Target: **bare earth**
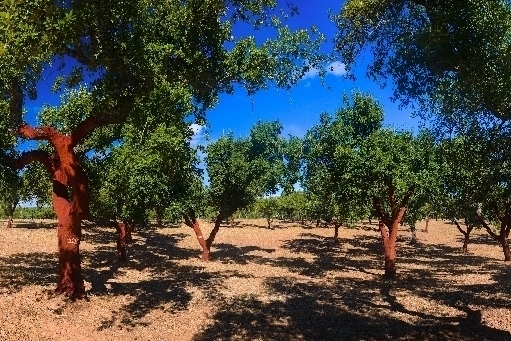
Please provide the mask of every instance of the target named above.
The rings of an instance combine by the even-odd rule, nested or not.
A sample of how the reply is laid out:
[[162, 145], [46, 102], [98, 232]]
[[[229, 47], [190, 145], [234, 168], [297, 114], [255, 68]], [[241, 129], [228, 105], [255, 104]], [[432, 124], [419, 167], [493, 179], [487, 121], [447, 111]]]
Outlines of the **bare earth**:
[[[154, 227], [137, 231], [128, 250], [129, 261], [123, 264], [116, 262], [114, 229], [86, 227], [81, 245], [83, 273], [88, 291], [88, 299], [74, 302], [53, 294], [57, 279], [56, 229], [47, 224], [37, 228], [23, 223], [12, 229], [0, 228], [0, 340], [342, 340], [511, 340], [511, 266], [504, 263], [501, 248], [482, 231], [473, 232], [468, 256], [461, 253], [461, 235], [454, 226], [438, 221], [430, 221], [430, 233], [421, 232], [425, 222], [419, 223], [419, 245], [409, 245], [410, 231], [402, 227], [398, 244], [398, 277], [393, 281], [382, 277], [383, 259], [377, 226], [366, 223], [354, 229], [341, 228], [339, 246], [332, 242], [333, 229], [278, 222], [273, 230], [266, 229], [264, 220], [237, 221], [237, 227], [222, 227], [212, 248], [214, 262], [201, 262], [199, 246], [192, 230], [186, 226], [158, 228]], [[206, 236], [212, 226], [203, 222], [203, 231]]]

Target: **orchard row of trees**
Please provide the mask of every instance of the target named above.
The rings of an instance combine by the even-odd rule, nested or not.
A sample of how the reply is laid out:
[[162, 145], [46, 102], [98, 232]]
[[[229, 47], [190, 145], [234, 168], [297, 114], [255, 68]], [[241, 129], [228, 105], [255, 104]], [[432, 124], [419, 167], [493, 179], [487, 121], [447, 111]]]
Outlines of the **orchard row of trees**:
[[[295, 12], [279, 11], [276, 0], [253, 0], [92, 2], [88, 1], [25, 0], [4, 2], [0, 6], [0, 188], [5, 211], [9, 217], [21, 199], [36, 198], [42, 203], [50, 201], [57, 216], [60, 276], [56, 292], [79, 298], [85, 294], [79, 251], [82, 220], [97, 218], [115, 220], [118, 232], [118, 253], [122, 260], [133, 225], [145, 221], [150, 211], [162, 218], [170, 210], [194, 229], [206, 260], [222, 220], [262, 198], [282, 190], [284, 196], [291, 196], [297, 183], [302, 187], [307, 205], [313, 205], [314, 219], [331, 222], [337, 227], [367, 216], [378, 216], [385, 253], [385, 273], [395, 274], [395, 247], [399, 224], [404, 219], [413, 227], [418, 218], [433, 210], [454, 221], [467, 238], [472, 228], [479, 224], [501, 243], [507, 260], [511, 259], [507, 240], [511, 226], [511, 207], [509, 179], [510, 61], [511, 6], [505, 1], [432, 2], [428, 1], [346, 1], [340, 14], [332, 16], [338, 27], [335, 51], [329, 56], [319, 52], [325, 37], [315, 29], [291, 31], [285, 23]], [[350, 77], [359, 55], [367, 50], [374, 56], [367, 74], [384, 86], [391, 76], [395, 98], [404, 105], [413, 104], [431, 123], [430, 130], [414, 133], [382, 127], [382, 109], [369, 95], [359, 94], [345, 98], [344, 107], [330, 117], [327, 113], [301, 138], [282, 139], [279, 122], [260, 122], [245, 139], [229, 134], [201, 149], [209, 181], [205, 188], [198, 151], [190, 146], [192, 121], [203, 125], [206, 111], [216, 105], [220, 95], [243, 87], [249, 95], [271, 86], [288, 88], [300, 80], [306, 72], [340, 56]], [[35, 118], [27, 109], [32, 100], [53, 92], [62, 94], [58, 106], [43, 106]], [[265, 42], [257, 42], [253, 35], [237, 36], [233, 28], [241, 22], [246, 26], [273, 31]], [[208, 206], [214, 213], [215, 226], [206, 240], [196, 220]], [[21, 143], [33, 140], [38, 145], [29, 149]], [[491, 222], [497, 223], [497, 233], [491, 227]]]
[[[152, 214], [159, 222], [164, 219], [181, 220], [194, 229], [203, 251], [202, 258], [209, 261], [211, 247], [223, 221], [243, 212], [254, 211], [267, 219], [269, 229], [276, 214], [285, 219], [312, 220], [333, 225], [336, 240], [340, 226], [354, 224], [360, 220], [374, 217], [378, 219], [385, 255], [385, 274], [395, 275], [396, 242], [400, 223], [407, 223], [414, 231], [416, 222], [434, 212], [452, 221], [465, 236], [465, 251], [471, 230], [476, 226], [482, 226], [502, 245], [506, 261], [511, 259], [507, 240], [509, 211], [507, 173], [502, 172], [501, 163], [508, 160], [508, 153], [495, 153], [494, 150], [506, 150], [508, 126], [486, 121], [487, 128], [475, 123], [464, 134], [448, 139], [436, 139], [432, 131], [425, 130], [415, 133], [383, 127], [383, 109], [369, 94], [355, 93], [352, 97], [344, 96], [344, 106], [333, 115], [322, 114], [319, 123], [309, 129], [303, 138], [281, 136], [282, 126], [277, 122], [260, 122], [253, 127], [248, 137], [235, 138], [232, 132], [202, 148], [190, 147], [191, 131], [186, 125], [170, 127], [146, 125], [143, 140], [129, 123], [123, 127], [122, 140], [111, 145], [108, 153], [96, 154], [86, 159], [92, 195], [90, 201], [91, 213], [95, 220], [115, 222], [118, 232], [118, 254], [120, 260], [126, 260], [126, 244], [135, 225], [143, 226]], [[29, 175], [32, 180], [39, 174], [39, 182], [29, 185], [32, 193], [44, 194], [37, 197], [39, 202], [50, 202], [45, 190], [49, 185], [43, 172], [33, 169], [21, 174], [11, 191], [19, 199], [28, 189], [23, 182]], [[214, 219], [214, 227], [208, 238], [204, 237], [197, 220], [199, 216]], [[202, 155], [206, 173], [201, 169], [199, 149]], [[205, 173], [209, 178], [206, 186], [204, 179]], [[16, 206], [17, 202], [11, 202], [10, 207]], [[498, 233], [491, 226], [496, 224]], [[280, 190], [280, 198], [274, 196]]]

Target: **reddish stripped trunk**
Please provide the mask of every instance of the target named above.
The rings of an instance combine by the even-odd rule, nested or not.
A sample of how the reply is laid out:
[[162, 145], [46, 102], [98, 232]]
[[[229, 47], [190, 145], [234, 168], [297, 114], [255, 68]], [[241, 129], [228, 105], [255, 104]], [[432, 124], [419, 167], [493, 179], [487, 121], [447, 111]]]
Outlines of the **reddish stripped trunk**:
[[133, 243], [133, 239], [132, 235], [135, 230], [135, 222], [132, 220], [123, 220], [123, 224], [126, 226], [125, 231], [125, 240], [126, 244], [131, 244]]
[[126, 242], [128, 231], [128, 226], [129, 225], [124, 222], [117, 222], [116, 224], [117, 238], [117, 257], [119, 261], [125, 261], [127, 260], [126, 255], [126, 246], [127, 240]]
[[210, 251], [203, 236], [199, 223], [196, 218], [194, 214], [190, 216], [185, 216], [185, 224], [193, 229], [193, 230], [202, 249], [202, 260], [205, 261], [209, 261], [210, 259], [209, 255]]
[[397, 233], [399, 225], [399, 222], [394, 222], [389, 228], [384, 224], [383, 219], [379, 218], [379, 227], [381, 236], [384, 255], [384, 270], [386, 276], [395, 276], [396, 272], [396, 267], [395, 263], [396, 255], [396, 247]]
[[[53, 204], [58, 220], [58, 228], [59, 266], [59, 281], [55, 293], [62, 293], [71, 298], [83, 298], [85, 295], [85, 290], [84, 283], [81, 272], [81, 267], [79, 249], [81, 238], [81, 216], [72, 203], [68, 198], [67, 188], [61, 181], [53, 180]], [[62, 171], [56, 171], [57, 175]]]
[[379, 226], [384, 252], [384, 270], [386, 276], [393, 277], [396, 275], [396, 243], [400, 224], [403, 219], [408, 201], [413, 193], [411, 188], [407, 191], [402, 200], [398, 203], [395, 196], [394, 188], [389, 188], [389, 201], [391, 209], [390, 214], [384, 212], [380, 201], [377, 197], [373, 198], [373, 205], [377, 213], [379, 221]]
[[206, 241], [206, 246], [209, 253], [210, 255], [211, 251], [211, 246], [218, 232], [222, 221], [222, 217], [221, 214], [218, 214], [215, 220], [215, 222], [214, 227], [210, 233], [210, 234]]
[[19, 136], [32, 140], [46, 140], [54, 147], [55, 152], [51, 155], [41, 150], [33, 150], [23, 153], [14, 163], [14, 168], [20, 169], [34, 161], [41, 162], [49, 172], [53, 185], [52, 202], [58, 221], [58, 227], [57, 231], [59, 252], [59, 280], [55, 292], [64, 294], [72, 298], [83, 298], [85, 294], [85, 289], [81, 271], [79, 248], [81, 237], [81, 220], [89, 218], [89, 191], [87, 178], [74, 149], [83, 138], [98, 125], [94, 117], [81, 122], [71, 135], [61, 133], [51, 127], [33, 128], [23, 123], [19, 128]]

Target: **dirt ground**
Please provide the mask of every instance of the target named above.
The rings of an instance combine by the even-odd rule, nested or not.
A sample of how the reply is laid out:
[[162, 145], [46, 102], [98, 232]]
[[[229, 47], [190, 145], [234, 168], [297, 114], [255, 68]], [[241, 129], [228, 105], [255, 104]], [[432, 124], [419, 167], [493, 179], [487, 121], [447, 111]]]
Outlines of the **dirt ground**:
[[[74, 302], [53, 294], [57, 279], [56, 227], [49, 223], [21, 224], [12, 229], [0, 228], [0, 340], [351, 340], [511, 340], [511, 266], [504, 263], [501, 248], [482, 231], [473, 231], [468, 255], [461, 254], [461, 235], [454, 226], [440, 221], [430, 221], [429, 233], [421, 232], [425, 222], [419, 223], [419, 245], [409, 245], [410, 231], [403, 226], [398, 243], [398, 278], [391, 280], [383, 278], [383, 259], [377, 226], [364, 223], [355, 228], [341, 228], [339, 245], [332, 242], [333, 229], [278, 222], [273, 230], [266, 229], [264, 220], [236, 221], [236, 227], [222, 227], [212, 248], [213, 262], [203, 263], [200, 259], [200, 249], [192, 230], [185, 226], [152, 228], [136, 231], [133, 244], [128, 250], [129, 260], [123, 264], [116, 262], [114, 229], [95, 227], [85, 227], [81, 246], [83, 272], [88, 292], [87, 299]], [[202, 222], [203, 232], [207, 235], [212, 225]]]

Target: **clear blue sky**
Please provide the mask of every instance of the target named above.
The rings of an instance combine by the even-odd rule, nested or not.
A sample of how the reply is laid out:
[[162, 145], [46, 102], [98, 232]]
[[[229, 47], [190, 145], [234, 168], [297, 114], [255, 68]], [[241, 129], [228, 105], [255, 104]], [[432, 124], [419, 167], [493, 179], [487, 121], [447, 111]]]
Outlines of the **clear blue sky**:
[[[285, 137], [289, 134], [301, 137], [310, 128], [318, 122], [320, 114], [324, 112], [332, 114], [338, 109], [342, 107], [342, 97], [344, 93], [351, 93], [356, 90], [370, 93], [383, 105], [385, 112], [385, 125], [391, 126], [402, 129], [416, 129], [420, 121], [410, 117], [411, 109], [399, 109], [398, 104], [389, 101], [392, 94], [391, 82], [384, 90], [377, 84], [365, 77], [365, 68], [362, 64], [370, 60], [370, 56], [364, 56], [359, 66], [355, 69], [356, 81], [348, 80], [341, 76], [342, 66], [340, 59], [336, 66], [337, 74], [328, 73], [323, 86], [318, 76], [304, 78], [289, 91], [274, 88], [269, 90], [260, 92], [250, 98], [241, 88], [233, 95], [222, 95], [218, 106], [207, 113], [207, 119], [210, 125], [209, 134], [212, 141], [231, 130], [235, 136], [247, 136], [250, 129], [258, 120], [268, 121], [277, 119], [283, 124]], [[339, 0], [324, 0], [320, 1], [300, 0], [290, 0], [298, 7], [299, 15], [291, 18], [286, 22], [292, 28], [309, 28], [314, 24], [325, 34], [328, 40], [324, 47], [324, 52], [331, 52], [333, 48], [332, 40], [336, 32], [336, 26], [328, 19], [328, 8], [335, 14], [339, 13], [343, 2]], [[197, 136], [200, 141], [204, 143], [202, 131]], [[280, 7], [286, 7], [286, 1], [281, 1]]]

